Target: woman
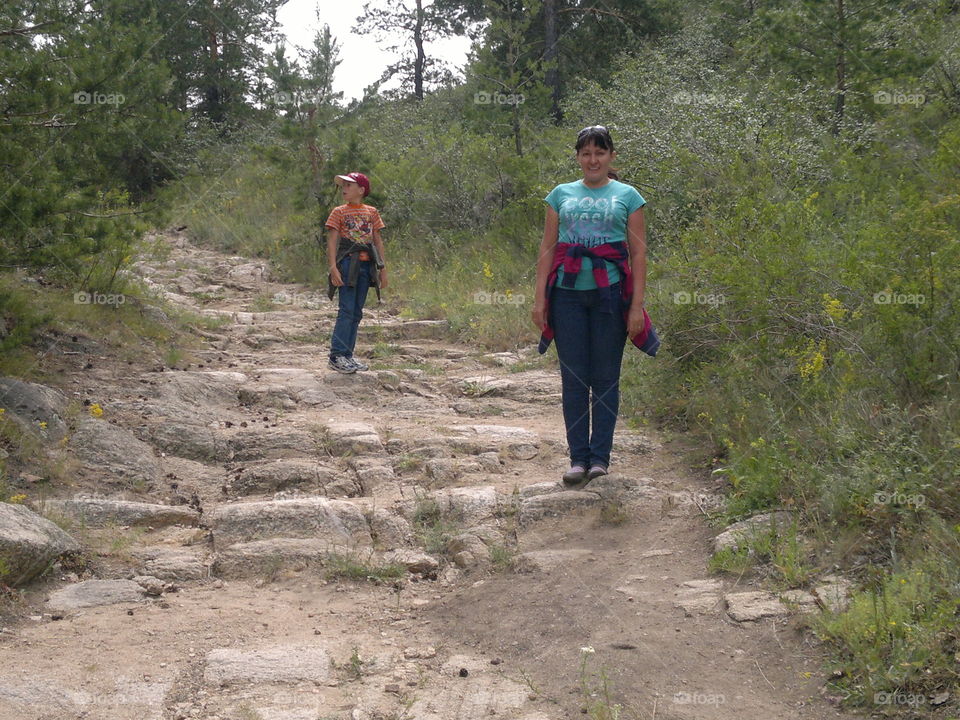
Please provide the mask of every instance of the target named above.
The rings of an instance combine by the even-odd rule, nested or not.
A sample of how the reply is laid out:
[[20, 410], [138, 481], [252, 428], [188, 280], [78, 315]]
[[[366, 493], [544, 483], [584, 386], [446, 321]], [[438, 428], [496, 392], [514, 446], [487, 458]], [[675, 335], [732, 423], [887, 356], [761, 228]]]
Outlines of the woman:
[[646, 271], [646, 248], [643, 206], [647, 203], [634, 187], [618, 181], [611, 167], [616, 155], [609, 131], [601, 125], [581, 129], [574, 148], [584, 177], [555, 187], [545, 199], [548, 205], [537, 267], [535, 297], [532, 320], [543, 333], [539, 350], [542, 354], [555, 336], [561, 370], [563, 410], [571, 467], [563, 476], [564, 483], [573, 484], [607, 474], [619, 403], [619, 376], [626, 336], [651, 355], [650, 339], [656, 340], [643, 307]]

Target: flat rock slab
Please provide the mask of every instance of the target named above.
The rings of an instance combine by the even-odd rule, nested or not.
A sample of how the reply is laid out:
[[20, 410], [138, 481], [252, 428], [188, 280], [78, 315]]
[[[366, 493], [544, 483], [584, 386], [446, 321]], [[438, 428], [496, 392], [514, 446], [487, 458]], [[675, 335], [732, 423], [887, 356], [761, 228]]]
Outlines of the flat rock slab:
[[586, 548], [572, 548], [563, 550], [544, 550], [532, 551], [519, 554], [516, 559], [516, 568], [518, 572], [527, 573], [548, 572], [561, 567], [569, 567], [583, 561], [594, 553]]
[[145, 601], [145, 594], [143, 588], [137, 583], [131, 580], [90, 580], [70, 585], [52, 594], [49, 601], [49, 608], [57, 610], [69, 610], [123, 603], [139, 603]]
[[721, 595], [723, 588], [722, 581], [715, 579], [703, 579], [686, 581], [682, 583], [674, 594], [674, 606], [683, 610], [687, 617], [715, 612], [722, 608], [722, 599]]
[[848, 607], [853, 586], [851, 581], [841, 576], [829, 575], [821, 578], [821, 582], [813, 588], [813, 594], [822, 602], [826, 609], [835, 613], [844, 611]]
[[371, 424], [360, 422], [337, 422], [331, 421], [326, 424], [328, 451], [336, 455], [343, 455], [384, 452], [383, 444], [375, 428]]
[[763, 618], [789, 615], [792, 611], [779, 600], [777, 596], [769, 592], [763, 591], [746, 591], [748, 592], [730, 593], [725, 595], [728, 615], [733, 619], [739, 622], [757, 621]]
[[70, 500], [52, 500], [47, 502], [48, 508], [80, 521], [89, 526], [98, 527], [114, 523], [120, 525], [162, 527], [175, 525], [190, 526], [198, 526], [200, 517], [199, 513], [188, 506], [176, 506], [94, 498], [79, 498]]
[[733, 524], [729, 526], [714, 539], [714, 553], [726, 549], [736, 550], [753, 536], [774, 530], [785, 524], [789, 524], [792, 519], [791, 513], [784, 511], [763, 513]]
[[480, 524], [494, 517], [500, 508], [501, 498], [493, 486], [482, 486], [478, 487], [453, 488], [441, 490], [431, 493], [429, 497], [436, 502], [442, 514], [450, 517], [467, 526]]
[[522, 501], [519, 513], [519, 523], [523, 525], [546, 518], [560, 516], [582, 511], [597, 506], [601, 499], [599, 495], [593, 492], [566, 490], [561, 492], [531, 497]]
[[121, 675], [112, 678], [104, 688], [94, 688], [87, 686], [79, 690], [63, 686], [63, 678], [39, 678], [24, 670], [24, 677], [0, 676], [0, 717], [21, 720], [47, 720], [54, 718], [95, 717], [99, 720], [160, 720], [163, 716], [163, 702], [173, 683], [136, 680]]
[[490, 395], [499, 396], [522, 402], [552, 403], [559, 394], [560, 382], [558, 375], [537, 370], [511, 374], [508, 378], [489, 375], [481, 375], [464, 378], [457, 384], [463, 394], [471, 397]]
[[146, 548], [132, 552], [139, 562], [139, 568], [144, 574], [153, 576], [162, 580], [175, 581], [191, 581], [204, 579], [210, 575], [210, 562], [206, 557], [205, 553], [173, 548]]
[[152, 447], [138, 438], [126, 428], [120, 427], [104, 420], [89, 417], [81, 419], [76, 431], [70, 438], [69, 446], [88, 468], [108, 480], [120, 480], [154, 482], [161, 476], [160, 465]]
[[7, 585], [18, 586], [28, 582], [44, 571], [57, 559], [65, 554], [80, 551], [80, 546], [73, 538], [52, 522], [38, 515], [24, 505], [0, 503], [0, 555], [4, 560], [4, 567], [0, 579]]
[[538, 456], [541, 439], [537, 434], [522, 427], [498, 425], [482, 425], [460, 425], [449, 428], [458, 435], [445, 439], [450, 446], [466, 452], [475, 453], [491, 452], [502, 450], [512, 459], [521, 460], [528, 460]]
[[329, 386], [319, 381], [314, 373], [298, 368], [268, 368], [253, 373], [251, 379], [240, 388], [238, 394], [240, 401], [246, 404], [262, 404], [286, 407], [294, 407], [299, 404], [314, 407], [327, 407], [336, 402], [336, 396]]
[[423, 552], [411, 549], [398, 549], [384, 553], [384, 561], [390, 564], [398, 564], [404, 566], [408, 572], [416, 574], [424, 574], [435, 573], [439, 567], [439, 562], [435, 557]]
[[[490, 672], [489, 660], [456, 654], [443, 664], [440, 672], [445, 682], [414, 702], [409, 709], [409, 716], [418, 720], [485, 720], [492, 717], [515, 718], [526, 703], [531, 688], [501, 675]], [[467, 669], [468, 677], [460, 677], [460, 669]]]
[[236, 543], [273, 538], [310, 538], [338, 545], [372, 545], [372, 539], [369, 526], [363, 512], [354, 504], [344, 501], [318, 497], [312, 498], [242, 503], [220, 506], [209, 513], [208, 520], [212, 528], [215, 547], [219, 548]]
[[326, 563], [330, 554], [337, 551], [348, 552], [349, 548], [314, 539], [280, 538], [269, 539], [233, 544], [217, 552], [213, 560], [212, 571], [219, 578], [268, 578], [282, 569], [297, 571], [322, 568]]
[[304, 646], [286, 645], [255, 649], [231, 648], [214, 649], [208, 653], [204, 673], [204, 682], [214, 687], [240, 683], [251, 684], [313, 682], [321, 685], [331, 679], [332, 671], [330, 657], [325, 649], [315, 646]]
[[558, 493], [567, 490], [566, 486], [559, 482], [552, 482], [548, 481], [544, 482], [534, 483], [526, 486], [520, 489], [520, 496], [522, 500], [536, 496]]
[[246, 464], [231, 471], [230, 487], [235, 491], [243, 493], [272, 492], [292, 487], [314, 489], [321, 487], [336, 479], [338, 473], [315, 460], [299, 458], [288, 458], [263, 461]]
[[316, 456], [319, 449], [317, 437], [307, 431], [288, 427], [287, 428], [251, 429], [242, 430], [231, 436], [227, 442], [230, 449], [232, 458], [240, 461], [266, 459], [294, 456]]

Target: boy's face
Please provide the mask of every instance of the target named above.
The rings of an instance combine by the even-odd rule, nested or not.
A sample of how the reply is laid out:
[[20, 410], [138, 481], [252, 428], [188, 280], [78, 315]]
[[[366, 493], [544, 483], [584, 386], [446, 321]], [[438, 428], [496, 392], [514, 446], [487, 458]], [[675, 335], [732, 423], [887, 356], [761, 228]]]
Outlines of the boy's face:
[[341, 190], [343, 199], [346, 203], [355, 204], [360, 204], [363, 198], [363, 189], [358, 183], [349, 181], [341, 181]]

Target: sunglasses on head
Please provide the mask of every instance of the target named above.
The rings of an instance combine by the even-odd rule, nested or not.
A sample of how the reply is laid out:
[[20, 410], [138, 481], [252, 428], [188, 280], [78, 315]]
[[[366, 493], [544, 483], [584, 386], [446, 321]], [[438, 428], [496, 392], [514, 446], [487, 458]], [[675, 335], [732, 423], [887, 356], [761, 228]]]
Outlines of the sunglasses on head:
[[594, 125], [583, 128], [578, 134], [578, 137], [583, 135], [591, 131], [596, 130], [606, 134], [610, 134], [608, 130], [605, 126], [599, 125]]

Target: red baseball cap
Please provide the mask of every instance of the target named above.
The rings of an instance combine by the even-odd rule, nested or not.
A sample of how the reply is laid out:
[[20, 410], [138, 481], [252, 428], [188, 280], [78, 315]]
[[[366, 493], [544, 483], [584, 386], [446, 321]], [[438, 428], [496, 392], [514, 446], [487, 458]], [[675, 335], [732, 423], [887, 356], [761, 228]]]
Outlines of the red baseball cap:
[[344, 181], [357, 183], [364, 190], [364, 198], [370, 193], [370, 182], [366, 175], [358, 172], [353, 172], [345, 175], [338, 175], [335, 177], [335, 181]]

